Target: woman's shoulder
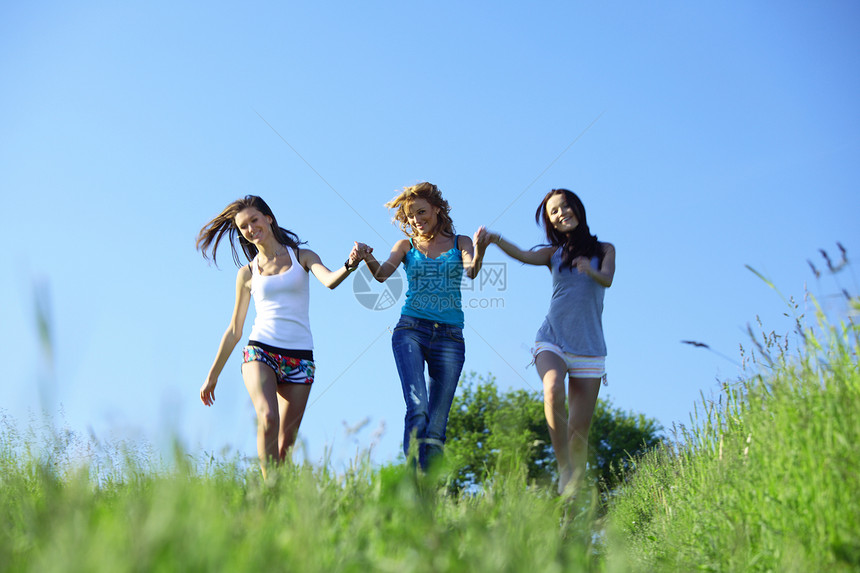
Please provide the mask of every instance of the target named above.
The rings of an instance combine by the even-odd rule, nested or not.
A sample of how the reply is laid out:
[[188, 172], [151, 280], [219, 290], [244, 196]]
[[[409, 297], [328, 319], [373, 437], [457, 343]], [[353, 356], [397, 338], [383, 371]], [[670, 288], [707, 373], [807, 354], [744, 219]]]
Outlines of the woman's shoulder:
[[467, 235], [455, 235], [454, 240], [456, 248], [462, 251], [467, 249], [473, 246], [472, 239]]
[[410, 238], [404, 238], [397, 241], [392, 248], [392, 253], [397, 255], [398, 264], [401, 263], [408, 266], [409, 262], [409, 253], [415, 249]]
[[529, 248], [530, 251], [538, 254], [542, 257], [546, 257], [546, 264], [550, 265], [557, 264], [561, 259], [563, 251], [563, 246], [555, 244], [539, 244]]
[[598, 242], [599, 247], [601, 248], [604, 255], [605, 255], [611, 252], [615, 253], [615, 247], [612, 243], [606, 242], [601, 242]]
[[311, 266], [316, 263], [321, 262], [319, 255], [311, 249], [304, 247], [297, 247], [291, 248], [291, 254], [295, 254], [298, 260], [299, 265], [306, 271], [309, 271]]
[[252, 279], [253, 272], [252, 271], [252, 266], [254, 262], [253, 258], [252, 261], [240, 267], [237, 272], [237, 284], [241, 284], [245, 286], [250, 287], [250, 283]]

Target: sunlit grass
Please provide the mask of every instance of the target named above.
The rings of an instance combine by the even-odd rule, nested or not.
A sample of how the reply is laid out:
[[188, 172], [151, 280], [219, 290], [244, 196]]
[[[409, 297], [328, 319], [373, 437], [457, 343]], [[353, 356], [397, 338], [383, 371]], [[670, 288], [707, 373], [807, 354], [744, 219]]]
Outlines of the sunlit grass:
[[338, 474], [326, 465], [285, 465], [264, 481], [254, 460], [191, 454], [177, 443], [170, 459], [163, 460], [149, 447], [81, 436], [43, 417], [22, 430], [0, 410], [0, 571], [242, 571], [246, 570], [428, 572], [701, 571], [860, 571], [860, 455], [856, 452], [860, 437], [860, 331], [853, 322], [860, 314], [860, 299], [851, 299], [846, 321], [832, 327], [818, 311], [819, 322], [807, 327], [799, 316], [793, 346], [785, 336], [750, 330], [750, 348], [741, 354], [748, 376], [724, 385], [720, 395], [695, 406], [691, 427], [676, 427], [675, 440], [633, 461], [621, 487], [607, 498], [586, 494], [571, 502], [561, 500], [549, 489], [528, 482], [525, 462], [508, 455], [484, 485], [456, 495], [452, 483], [457, 468], [444, 468], [430, 476], [416, 476], [406, 463], [372, 466], [369, 453], [359, 454], [346, 470]]
[[[691, 428], [679, 428], [676, 446], [654, 451], [636, 464], [635, 470], [609, 512], [615, 534], [631, 563], [640, 571], [860, 571], [860, 456], [856, 450], [860, 439], [860, 376], [860, 329], [850, 320], [838, 326], [829, 326], [820, 311], [818, 324], [797, 331], [798, 349], [791, 351], [787, 339], [769, 332], [754, 339], [755, 372], [740, 382], [725, 385], [718, 400], [705, 400], [694, 414]], [[855, 297], [851, 302], [857, 311], [860, 305]]]
[[596, 570], [598, 565], [589, 517], [565, 516], [565, 506], [545, 491], [528, 487], [524, 475], [511, 475], [476, 495], [451, 496], [444, 484], [445, 475], [417, 477], [405, 465], [374, 467], [362, 462], [341, 476], [314, 466], [283, 466], [264, 482], [257, 468], [240, 460], [218, 462], [210, 458], [197, 463], [179, 449], [168, 465], [129, 457], [114, 462], [110, 470], [97, 477], [91, 465], [55, 464], [34, 449], [11, 447], [21, 436], [6, 422], [0, 437], [0, 510], [3, 524], [0, 539], [0, 569], [14, 571], [290, 570], [295, 571], [539, 571]]

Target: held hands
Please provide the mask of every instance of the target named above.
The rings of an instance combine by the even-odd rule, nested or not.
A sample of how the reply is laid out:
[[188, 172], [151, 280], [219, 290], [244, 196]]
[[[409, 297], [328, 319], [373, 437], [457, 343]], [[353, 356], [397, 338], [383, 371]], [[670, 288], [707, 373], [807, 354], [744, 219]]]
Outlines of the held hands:
[[355, 244], [361, 254], [362, 260], [373, 252], [373, 248], [366, 244], [357, 242]]
[[486, 227], [480, 226], [473, 236], [473, 243], [475, 247], [483, 251], [497, 236], [489, 231]]
[[366, 256], [372, 253], [373, 249], [364, 243], [355, 242], [352, 250], [350, 253], [348, 260], [348, 266], [350, 270], [356, 269], [360, 262], [365, 259]]

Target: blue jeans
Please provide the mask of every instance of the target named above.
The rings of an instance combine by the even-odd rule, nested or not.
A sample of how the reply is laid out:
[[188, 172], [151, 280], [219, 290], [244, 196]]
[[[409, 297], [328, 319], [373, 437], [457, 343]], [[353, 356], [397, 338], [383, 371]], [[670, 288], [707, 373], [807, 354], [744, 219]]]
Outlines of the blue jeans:
[[[449, 413], [465, 359], [465, 346], [462, 329], [456, 326], [402, 315], [392, 335], [392, 348], [402, 387], [406, 408], [403, 445], [404, 453], [408, 455], [413, 434], [417, 441], [419, 466], [424, 470], [433, 458], [441, 454], [446, 438], [446, 429]], [[424, 366], [426, 362], [428, 368], [429, 380], [425, 385]]]

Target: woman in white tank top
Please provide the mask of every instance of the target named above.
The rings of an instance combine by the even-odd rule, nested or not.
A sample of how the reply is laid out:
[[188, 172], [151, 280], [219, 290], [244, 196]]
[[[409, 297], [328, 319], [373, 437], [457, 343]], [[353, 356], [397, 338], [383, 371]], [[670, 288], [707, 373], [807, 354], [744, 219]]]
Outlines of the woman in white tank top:
[[283, 462], [295, 440], [307, 403], [314, 374], [313, 343], [308, 317], [309, 271], [328, 288], [334, 289], [358, 266], [364, 251], [354, 247], [344, 265], [334, 271], [328, 269], [314, 251], [299, 247], [300, 241], [295, 234], [279, 226], [270, 208], [260, 197], [249, 195], [232, 203], [200, 230], [196, 247], [208, 260], [210, 248], [213, 262], [219, 244], [226, 234], [236, 265], [241, 265], [235, 243], [237, 239], [249, 264], [240, 267], [237, 275], [235, 304], [229, 326], [224, 334], [206, 380], [200, 390], [200, 398], [207, 407], [214, 403], [214, 391], [221, 371], [241, 337], [250, 301], [253, 297], [257, 314], [248, 344], [243, 351], [242, 375], [258, 417], [257, 447], [264, 478], [269, 464]]

